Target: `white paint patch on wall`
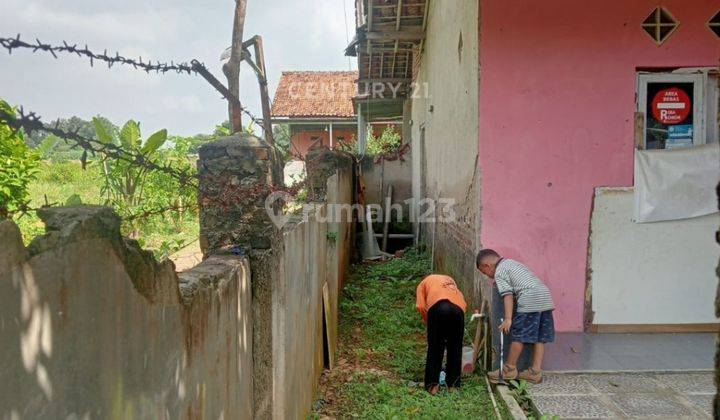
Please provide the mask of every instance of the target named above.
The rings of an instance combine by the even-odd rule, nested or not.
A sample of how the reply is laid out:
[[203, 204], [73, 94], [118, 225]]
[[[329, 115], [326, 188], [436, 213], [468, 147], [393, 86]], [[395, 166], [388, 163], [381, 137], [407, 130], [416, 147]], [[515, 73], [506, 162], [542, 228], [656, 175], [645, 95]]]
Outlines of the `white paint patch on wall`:
[[720, 215], [716, 214], [683, 220], [639, 224], [632, 222], [634, 193], [634, 188], [597, 188], [595, 196], [595, 202], [591, 222], [591, 266], [592, 308], [594, 312], [594, 324], [676, 324], [717, 322], [714, 313], [714, 304], [717, 282], [714, 272], [720, 253], [720, 249], [714, 241], [713, 233], [717, 228], [720, 221]]

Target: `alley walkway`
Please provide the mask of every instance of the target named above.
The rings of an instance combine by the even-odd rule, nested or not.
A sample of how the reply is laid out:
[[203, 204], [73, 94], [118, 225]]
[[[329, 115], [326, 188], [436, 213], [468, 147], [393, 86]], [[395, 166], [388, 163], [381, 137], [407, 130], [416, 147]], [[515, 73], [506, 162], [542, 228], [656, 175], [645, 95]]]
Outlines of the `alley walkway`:
[[695, 373], [627, 373], [547, 374], [542, 384], [532, 386], [530, 392], [537, 407], [541, 412], [558, 416], [563, 419], [576, 418], [646, 418], [689, 419], [712, 418], [712, 402], [715, 392], [712, 372], [697, 372]]
[[[314, 418], [415, 418], [494, 419], [496, 415], [482, 374], [478, 373], [464, 380], [462, 388], [454, 393], [444, 389], [436, 396], [429, 395], [422, 386], [425, 357], [425, 333], [422, 321], [415, 308], [415, 290], [422, 277], [429, 272], [430, 265], [426, 255], [410, 251], [402, 258], [383, 263], [371, 263], [354, 266], [341, 298], [340, 306], [339, 357], [335, 367], [324, 373], [314, 408]], [[467, 327], [465, 341], [469, 344], [475, 324]], [[504, 418], [509, 418], [503, 407]]]

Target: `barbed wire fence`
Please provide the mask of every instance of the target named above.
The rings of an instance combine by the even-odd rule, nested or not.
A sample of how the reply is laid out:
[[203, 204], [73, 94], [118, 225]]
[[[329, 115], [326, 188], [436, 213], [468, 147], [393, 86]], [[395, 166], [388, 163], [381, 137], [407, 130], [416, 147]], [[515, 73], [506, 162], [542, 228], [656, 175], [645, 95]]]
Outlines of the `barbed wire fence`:
[[171, 72], [182, 74], [201, 76], [227, 100], [238, 103], [242, 112], [262, 129], [262, 120], [246, 108], [242, 106], [240, 100], [233, 95], [218, 79], [214, 77], [204, 64], [194, 59], [189, 62], [174, 63], [176, 62], [143, 61], [142, 57], [135, 59], [122, 56], [116, 51], [114, 55], [106, 50], [101, 53], [94, 52], [88, 48], [87, 44], [81, 47], [76, 44], [72, 44], [62, 41], [62, 45], [54, 45], [43, 42], [36, 38], [34, 43], [23, 41], [20, 34], [13, 38], [0, 37], [0, 47], [5, 48], [10, 56], [14, 50], [22, 49], [29, 50], [34, 53], [41, 52], [50, 53], [55, 59], [59, 58], [58, 53], [73, 55], [87, 58], [91, 67], [97, 62], [104, 62], [110, 68], [117, 64], [123, 66], [127, 66], [150, 73], [164, 74]]
[[[45, 43], [36, 38], [34, 42], [25, 42], [19, 33], [16, 37], [0, 37], [0, 47], [6, 50], [10, 56], [16, 50], [28, 50], [34, 53], [47, 53], [58, 59], [60, 55], [75, 55], [82, 58], [87, 58], [91, 67], [100, 62], [111, 68], [116, 65], [128, 67], [150, 73], [165, 74], [171, 72], [190, 75], [198, 75], [204, 79], [227, 100], [236, 104], [244, 115], [250, 118], [254, 125], [264, 130], [263, 121], [242, 105], [239, 99], [231, 92], [208, 70], [204, 64], [194, 59], [189, 62], [165, 62], [130, 58], [120, 55], [119, 52], [111, 53], [105, 50], [101, 53], [92, 51], [86, 44], [81, 46], [64, 41], [57, 45]], [[55, 125], [43, 123], [38, 115], [32, 111], [26, 111], [21, 106], [16, 113], [9, 113], [0, 108], [0, 121], [14, 130], [21, 130], [28, 134], [39, 131], [54, 135], [83, 149], [81, 161], [84, 168], [89, 153], [93, 156], [99, 155], [168, 174], [179, 182], [181, 186], [198, 187], [198, 179], [196, 175], [165, 165], [157, 163], [141, 153], [126, 150], [116, 145], [80, 135], [77, 131], [73, 132], [60, 129], [57, 123]], [[127, 216], [124, 220], [136, 220], [174, 210], [175, 205], [167, 208], [147, 210], [134, 215]], [[39, 209], [30, 207], [29, 202], [18, 204], [16, 212], [22, 214]], [[187, 208], [196, 210], [197, 206], [191, 206]], [[44, 208], [52, 204], [45, 203]], [[276, 145], [271, 145], [278, 150]]]

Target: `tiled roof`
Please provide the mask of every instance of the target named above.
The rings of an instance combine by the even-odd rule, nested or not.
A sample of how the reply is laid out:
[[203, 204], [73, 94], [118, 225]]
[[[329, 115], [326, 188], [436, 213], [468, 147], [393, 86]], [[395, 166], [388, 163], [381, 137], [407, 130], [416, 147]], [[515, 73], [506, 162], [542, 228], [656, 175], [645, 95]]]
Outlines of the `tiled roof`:
[[358, 72], [354, 71], [299, 71], [297, 72], [283, 72], [274, 99], [271, 112], [271, 117], [306, 118], [351, 118], [355, 116], [352, 99], [358, 92], [357, 86]]

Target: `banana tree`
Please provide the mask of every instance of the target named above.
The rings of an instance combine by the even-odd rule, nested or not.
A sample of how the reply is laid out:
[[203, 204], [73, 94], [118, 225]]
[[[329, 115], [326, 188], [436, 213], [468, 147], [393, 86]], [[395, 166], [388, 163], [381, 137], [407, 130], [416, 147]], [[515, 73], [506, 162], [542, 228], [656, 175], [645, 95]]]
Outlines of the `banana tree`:
[[[117, 209], [128, 210], [140, 206], [143, 200], [144, 189], [150, 169], [139, 163], [116, 159], [105, 154], [101, 158], [102, 169], [104, 177], [103, 194], [107, 194], [107, 198]], [[167, 140], [167, 130], [161, 129], [143, 140], [139, 123], [133, 120], [128, 120], [117, 135], [113, 135], [104, 122], [94, 117], [93, 122], [98, 139], [103, 143], [112, 144], [120, 148], [129, 155], [142, 155], [145, 161], [150, 161], [156, 158], [158, 151]]]

